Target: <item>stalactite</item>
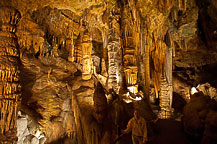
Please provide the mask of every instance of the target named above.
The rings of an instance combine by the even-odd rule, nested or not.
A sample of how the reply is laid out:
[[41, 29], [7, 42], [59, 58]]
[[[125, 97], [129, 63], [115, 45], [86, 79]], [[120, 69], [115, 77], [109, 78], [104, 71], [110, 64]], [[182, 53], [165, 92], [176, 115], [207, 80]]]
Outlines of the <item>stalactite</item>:
[[17, 139], [16, 133], [17, 133], [16, 127], [17, 113], [18, 106], [20, 102], [21, 94], [21, 87], [19, 81], [19, 72], [20, 74], [19, 65], [19, 55], [17, 39], [15, 33], [16, 24], [17, 24], [21, 16], [19, 12], [11, 7], [7, 7], [1, 6], [0, 9], [0, 40], [0, 63], [0, 77], [1, 75], [0, 84], [0, 106], [1, 108], [0, 113], [1, 111], [0, 120], [1, 120], [0, 125], [0, 143], [9, 143], [13, 144], [16, 143]]
[[171, 11], [171, 17], [172, 21], [177, 21], [178, 19], [178, 11], [176, 7], [174, 6]]
[[186, 10], [187, 0], [178, 0], [178, 2], [177, 3], [179, 4], [177, 4], [180, 11], [181, 10], [185, 11]]

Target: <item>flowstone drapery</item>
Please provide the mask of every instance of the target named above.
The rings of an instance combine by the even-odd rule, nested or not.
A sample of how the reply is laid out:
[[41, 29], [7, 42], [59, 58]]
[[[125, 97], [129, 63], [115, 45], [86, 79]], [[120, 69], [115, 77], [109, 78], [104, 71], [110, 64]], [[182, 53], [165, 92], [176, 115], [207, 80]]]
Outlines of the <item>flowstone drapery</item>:
[[19, 82], [20, 78], [19, 76], [20, 72], [19, 67], [19, 55], [17, 39], [16, 34], [15, 36], [16, 25], [20, 19], [21, 16], [19, 12], [15, 9], [11, 7], [7, 7], [1, 6], [0, 9], [0, 114], [1, 112], [0, 119], [0, 143], [8, 143], [12, 144], [16, 143], [17, 139], [16, 132], [17, 134], [16, 124], [18, 109], [19, 103], [20, 105], [21, 95], [21, 86]]

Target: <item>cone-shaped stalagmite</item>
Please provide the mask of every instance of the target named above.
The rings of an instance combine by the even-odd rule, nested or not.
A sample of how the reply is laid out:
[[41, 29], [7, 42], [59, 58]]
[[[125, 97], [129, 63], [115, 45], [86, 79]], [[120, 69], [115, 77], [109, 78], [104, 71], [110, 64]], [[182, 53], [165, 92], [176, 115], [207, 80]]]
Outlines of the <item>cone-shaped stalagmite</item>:
[[17, 39], [15, 33], [16, 24], [17, 24], [21, 16], [19, 12], [15, 9], [8, 7], [1, 6], [0, 9], [0, 65], [0, 114], [1, 112], [0, 119], [0, 144], [4, 143], [11, 144], [16, 143], [17, 139], [16, 133], [17, 133], [16, 125], [18, 104], [19, 104], [20, 100], [21, 92], [21, 87], [19, 81], [19, 55]]
[[103, 122], [107, 115], [107, 101], [104, 90], [103, 86], [99, 83], [98, 83], [93, 97], [94, 103], [94, 105], [95, 117], [98, 123], [103, 123]]

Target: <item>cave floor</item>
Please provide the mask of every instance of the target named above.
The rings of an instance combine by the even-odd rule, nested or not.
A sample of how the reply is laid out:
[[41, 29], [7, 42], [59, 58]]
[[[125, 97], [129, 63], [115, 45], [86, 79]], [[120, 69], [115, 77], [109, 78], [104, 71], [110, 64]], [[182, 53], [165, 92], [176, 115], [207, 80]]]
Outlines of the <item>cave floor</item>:
[[150, 139], [150, 144], [191, 144], [191, 141], [187, 139], [186, 135], [185, 135], [183, 130], [182, 127], [181, 122], [172, 120], [161, 120], [163, 119], [159, 120], [158, 121], [156, 124], [156, 129], [157, 129], [151, 137], [150, 135], [149, 141]]
[[[159, 119], [155, 125], [150, 125], [148, 122], [148, 127], [149, 143], [146, 144], [192, 144], [192, 143], [187, 137], [184, 133], [183, 129], [182, 128], [182, 123], [178, 121], [173, 120], [169, 120]], [[124, 135], [120, 140], [118, 144], [132, 144], [131, 138], [131, 134], [126, 134], [128, 135]]]

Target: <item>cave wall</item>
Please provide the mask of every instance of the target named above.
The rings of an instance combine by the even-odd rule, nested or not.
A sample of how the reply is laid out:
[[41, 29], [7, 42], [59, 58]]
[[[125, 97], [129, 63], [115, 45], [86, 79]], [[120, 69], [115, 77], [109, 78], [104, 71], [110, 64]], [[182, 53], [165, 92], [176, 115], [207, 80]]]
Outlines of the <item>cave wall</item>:
[[[139, 108], [146, 119], [150, 120], [156, 117], [151, 110], [149, 101], [150, 89], [154, 90], [154, 99], [160, 99], [160, 105], [161, 109], [160, 118], [170, 118], [172, 110], [173, 92], [181, 96], [184, 100], [189, 101], [190, 97], [190, 88], [200, 83], [210, 82], [215, 88], [215, 81], [207, 79], [205, 72], [210, 72], [217, 62], [216, 55], [216, 2], [212, 0], [208, 1], [172, 0], [136, 1], [132, 0], [126, 1], [104, 1], [100, 0], [90, 1], [59, 0], [55, 1], [47, 0], [43, 1], [23, 0], [10, 1], [2, 0], [0, 4], [2, 13], [0, 18], [1, 34], [1, 63], [2, 89], [7, 87], [7, 83], [11, 83], [16, 89], [8, 87], [13, 95], [9, 100], [3, 90], [1, 100], [1, 134], [4, 138], [1, 143], [10, 139], [10, 132], [16, 130], [17, 109], [30, 116], [37, 122], [40, 131], [47, 138], [46, 143], [60, 143], [66, 140], [72, 143], [102, 143], [106, 141], [111, 144], [118, 135], [117, 128], [125, 125], [132, 113], [132, 108]], [[138, 101], [126, 95], [127, 91], [134, 93], [141, 92], [144, 100]], [[13, 116], [13, 126], [9, 127], [9, 122], [3, 122], [4, 118], [10, 120]], [[5, 104], [9, 107], [14, 107], [14, 112], [6, 110]], [[133, 102], [129, 104], [124, 102], [124, 98]], [[3, 77], [3, 72], [11, 75]], [[12, 69], [4, 71], [4, 67]], [[215, 76], [211, 72], [210, 77]], [[12, 141], [16, 143], [14, 136]], [[15, 12], [10, 14], [9, 10]]]

